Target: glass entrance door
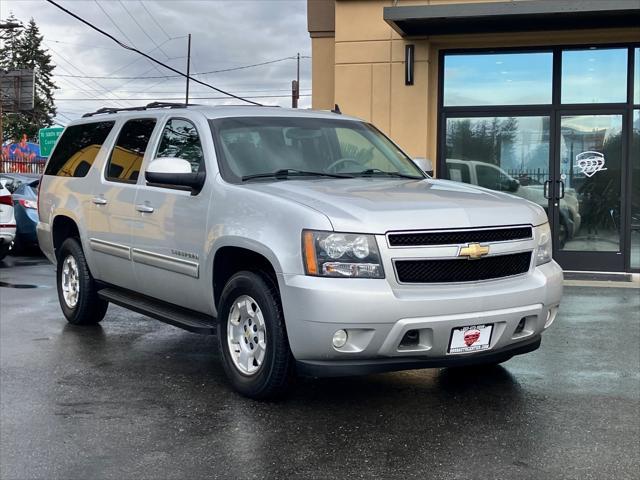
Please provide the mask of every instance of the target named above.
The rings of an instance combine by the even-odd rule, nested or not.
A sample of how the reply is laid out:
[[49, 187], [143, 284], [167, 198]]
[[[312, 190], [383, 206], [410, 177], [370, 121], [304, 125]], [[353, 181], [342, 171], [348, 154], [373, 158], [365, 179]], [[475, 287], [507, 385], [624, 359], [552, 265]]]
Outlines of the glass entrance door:
[[555, 258], [565, 269], [602, 271], [623, 270], [624, 215], [622, 174], [625, 139], [623, 134], [624, 112], [608, 112], [592, 114], [576, 113], [559, 113], [554, 174], [548, 190], [552, 206]]

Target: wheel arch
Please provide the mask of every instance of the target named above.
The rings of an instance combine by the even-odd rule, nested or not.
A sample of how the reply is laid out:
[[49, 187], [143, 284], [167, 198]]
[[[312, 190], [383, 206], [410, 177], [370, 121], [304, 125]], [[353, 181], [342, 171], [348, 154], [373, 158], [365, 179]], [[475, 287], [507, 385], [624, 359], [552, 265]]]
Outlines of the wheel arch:
[[259, 272], [267, 276], [274, 284], [278, 289], [278, 275], [281, 271], [280, 266], [276, 259], [275, 255], [266, 247], [260, 244], [251, 242], [249, 245], [229, 244], [222, 245], [216, 249], [211, 266], [212, 270], [211, 274], [213, 290], [213, 295], [214, 307], [217, 313], [220, 298], [225, 285], [231, 276], [239, 271], [246, 270], [248, 271]]

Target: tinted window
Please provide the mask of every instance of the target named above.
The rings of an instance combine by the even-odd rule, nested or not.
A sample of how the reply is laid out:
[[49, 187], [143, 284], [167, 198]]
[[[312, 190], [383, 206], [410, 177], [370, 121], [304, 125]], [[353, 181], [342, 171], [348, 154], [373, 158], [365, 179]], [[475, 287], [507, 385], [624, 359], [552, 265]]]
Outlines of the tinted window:
[[446, 55], [444, 62], [444, 106], [499, 105], [530, 104], [550, 104], [552, 100], [552, 84], [553, 54], [549, 52], [529, 53], [471, 54], [459, 55]]
[[114, 125], [113, 121], [107, 122], [97, 122], [71, 126], [66, 129], [57, 144], [46, 167], [45, 174], [69, 177], [82, 177], [86, 175], [99, 152], [101, 147]]
[[137, 119], [126, 122], [120, 131], [117, 142], [110, 156], [105, 175], [107, 179], [114, 181], [120, 181], [134, 184], [137, 179], [145, 152], [156, 122], [156, 119]]
[[162, 134], [156, 158], [169, 157], [181, 158], [190, 162], [193, 173], [197, 173], [204, 164], [203, 153], [199, 136], [196, 128], [190, 121], [182, 119], [171, 119], [166, 124]]
[[586, 49], [588, 50], [568, 51], [562, 52], [562, 70], [561, 91], [562, 103], [608, 103], [625, 102], [627, 97], [627, 64], [628, 56], [627, 49]]

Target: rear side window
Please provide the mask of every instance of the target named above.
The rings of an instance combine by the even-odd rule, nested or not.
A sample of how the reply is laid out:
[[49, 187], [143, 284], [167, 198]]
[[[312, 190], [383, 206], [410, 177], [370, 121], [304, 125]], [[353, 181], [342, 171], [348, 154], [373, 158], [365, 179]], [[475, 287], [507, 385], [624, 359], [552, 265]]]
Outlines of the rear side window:
[[156, 119], [134, 119], [126, 122], [120, 131], [117, 142], [112, 151], [106, 168], [105, 175], [108, 180], [129, 183], [135, 183], [138, 177], [145, 152], [156, 123]]
[[45, 171], [45, 175], [51, 175], [69, 177], [83, 177], [87, 174], [103, 144], [113, 127], [115, 122], [109, 121], [83, 124], [69, 127], [65, 130], [50, 158]]

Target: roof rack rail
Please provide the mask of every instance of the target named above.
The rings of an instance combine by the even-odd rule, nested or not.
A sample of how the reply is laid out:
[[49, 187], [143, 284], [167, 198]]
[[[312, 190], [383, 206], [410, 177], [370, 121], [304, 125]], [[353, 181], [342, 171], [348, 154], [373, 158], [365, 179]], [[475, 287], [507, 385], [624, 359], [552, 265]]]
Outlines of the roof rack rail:
[[104, 114], [111, 114], [120, 112], [133, 111], [143, 111], [148, 109], [161, 108], [186, 108], [189, 106], [194, 106], [197, 104], [191, 104], [164, 102], [152, 102], [144, 106], [130, 107], [104, 107], [99, 109], [94, 112], [84, 114], [82, 118], [90, 117], [95, 115]]

